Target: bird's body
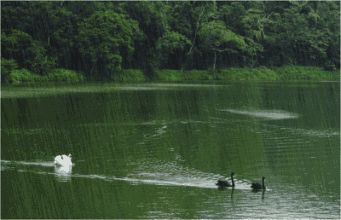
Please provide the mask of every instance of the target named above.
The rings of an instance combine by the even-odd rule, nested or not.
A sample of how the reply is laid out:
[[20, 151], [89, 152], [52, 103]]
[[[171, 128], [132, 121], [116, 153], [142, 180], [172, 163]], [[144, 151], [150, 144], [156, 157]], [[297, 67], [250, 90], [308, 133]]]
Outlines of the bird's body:
[[257, 182], [251, 184], [251, 188], [256, 189], [262, 189], [262, 184], [261, 184]]
[[59, 155], [54, 158], [54, 164], [57, 166], [68, 167], [73, 165], [72, 162], [71, 154], [67, 155]]
[[219, 188], [232, 187], [236, 186], [235, 185], [233, 177], [234, 173], [232, 171], [231, 176], [231, 182], [233, 183], [231, 183], [224, 179], [219, 179], [216, 184]]
[[262, 183], [257, 182], [253, 182], [251, 185], [251, 187], [254, 191], [265, 190], [266, 188], [264, 183], [265, 177], [262, 177]]
[[232, 186], [227, 180], [223, 179], [219, 179], [216, 184], [217, 186], [222, 187], [231, 187]]

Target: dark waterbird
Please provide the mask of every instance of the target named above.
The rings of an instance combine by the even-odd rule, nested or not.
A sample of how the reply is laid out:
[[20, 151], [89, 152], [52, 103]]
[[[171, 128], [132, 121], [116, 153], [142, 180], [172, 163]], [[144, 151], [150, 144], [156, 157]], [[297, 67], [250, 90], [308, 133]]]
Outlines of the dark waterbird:
[[234, 176], [234, 172], [231, 172], [231, 180], [232, 184], [226, 180], [224, 179], [219, 179], [216, 184], [219, 188], [232, 187], [236, 186], [235, 185], [233, 177]]
[[264, 182], [265, 178], [263, 175], [262, 179], [262, 183], [256, 182], [254, 182], [251, 184], [251, 188], [255, 191], [265, 190], [266, 188]]

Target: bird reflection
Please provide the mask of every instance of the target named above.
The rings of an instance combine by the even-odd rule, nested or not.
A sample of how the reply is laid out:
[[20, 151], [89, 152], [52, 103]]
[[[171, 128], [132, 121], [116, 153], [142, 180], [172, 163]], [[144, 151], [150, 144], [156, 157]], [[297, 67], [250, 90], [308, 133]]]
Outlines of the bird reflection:
[[72, 168], [72, 166], [55, 166], [55, 175], [57, 180], [61, 182], [67, 182], [71, 180]]
[[234, 189], [235, 188], [232, 188], [231, 192], [230, 196], [231, 194], [231, 201], [233, 199]]
[[[233, 199], [234, 189], [235, 191], [234, 186], [232, 189], [231, 187], [231, 191], [230, 195], [231, 199]], [[218, 190], [224, 191], [228, 189], [224, 187], [218, 187]]]

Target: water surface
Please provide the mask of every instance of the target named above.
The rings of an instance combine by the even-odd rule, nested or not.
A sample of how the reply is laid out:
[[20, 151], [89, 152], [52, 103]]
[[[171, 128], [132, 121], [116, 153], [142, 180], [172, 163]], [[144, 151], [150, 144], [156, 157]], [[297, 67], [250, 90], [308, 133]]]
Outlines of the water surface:
[[[223, 85], [205, 84], [134, 84], [129, 85], [99, 84], [38, 87], [2, 87], [1, 140], [1, 218], [289, 218], [340, 218], [340, 124], [339, 83], [232, 83]], [[62, 154], [72, 153], [74, 165], [71, 170], [54, 168], [53, 157]], [[228, 177], [231, 170], [236, 173], [236, 189], [218, 190], [215, 183], [218, 178]], [[255, 180], [260, 181], [262, 176], [266, 177], [267, 191], [255, 193], [250, 190], [250, 183]]]

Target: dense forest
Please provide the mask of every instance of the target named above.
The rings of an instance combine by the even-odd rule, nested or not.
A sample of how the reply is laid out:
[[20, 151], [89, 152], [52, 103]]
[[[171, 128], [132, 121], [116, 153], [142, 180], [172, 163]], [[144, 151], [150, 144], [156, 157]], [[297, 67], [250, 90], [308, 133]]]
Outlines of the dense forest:
[[83, 73], [88, 79], [108, 79], [123, 69], [140, 69], [151, 78], [155, 69], [201, 70], [206, 69], [217, 70], [229, 67], [248, 67], [293, 65], [316, 66], [331, 70], [340, 68], [340, 3], [319, 1], [257, 2], [252, 1], [224, 2], [217, 1], [197, 2], [192, 1], [176, 2], [73, 2], [66, 1], [53, 2], [5, 2], [1, 1], [1, 43], [2, 79], [4, 80], [12, 69], [21, 68], [43, 76], [55, 68], [68, 69]]

